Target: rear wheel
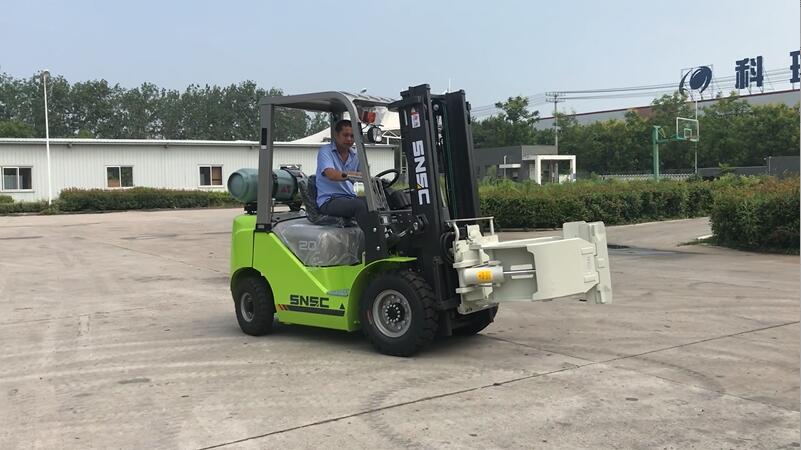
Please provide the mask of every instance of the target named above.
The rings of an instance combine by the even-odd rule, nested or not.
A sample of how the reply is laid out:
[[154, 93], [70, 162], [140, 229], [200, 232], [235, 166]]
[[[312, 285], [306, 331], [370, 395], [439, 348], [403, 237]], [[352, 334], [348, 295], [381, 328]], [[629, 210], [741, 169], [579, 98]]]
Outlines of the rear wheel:
[[493, 322], [498, 310], [498, 305], [472, 314], [474, 317], [464, 326], [453, 330], [453, 335], [458, 336], [468, 336], [477, 334], [488, 326]]
[[437, 314], [434, 308], [435, 299], [432, 289], [419, 274], [409, 271], [389, 272], [378, 275], [367, 287], [360, 303], [360, 319], [365, 334], [376, 349], [382, 353], [395, 356], [411, 356], [433, 340], [437, 329]]
[[263, 278], [251, 275], [238, 280], [232, 290], [237, 320], [242, 331], [248, 335], [259, 336], [269, 333], [272, 329], [273, 325], [275, 309], [272, 293], [267, 283]]

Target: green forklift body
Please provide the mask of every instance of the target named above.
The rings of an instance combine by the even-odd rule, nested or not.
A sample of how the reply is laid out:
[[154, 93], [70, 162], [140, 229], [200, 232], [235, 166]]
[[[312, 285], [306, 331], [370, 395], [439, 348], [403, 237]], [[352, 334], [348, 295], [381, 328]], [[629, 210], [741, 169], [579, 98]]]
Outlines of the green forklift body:
[[359, 303], [363, 289], [371, 278], [382, 271], [399, 269], [414, 262], [416, 258], [395, 256], [376, 261], [366, 265], [360, 264], [324, 267], [307, 267], [299, 260], [273, 232], [255, 232], [256, 216], [244, 214], [234, 219], [231, 247], [231, 283], [242, 273], [256, 271], [267, 281], [272, 291], [277, 319], [283, 323], [304, 325], [349, 331], [359, 330]]

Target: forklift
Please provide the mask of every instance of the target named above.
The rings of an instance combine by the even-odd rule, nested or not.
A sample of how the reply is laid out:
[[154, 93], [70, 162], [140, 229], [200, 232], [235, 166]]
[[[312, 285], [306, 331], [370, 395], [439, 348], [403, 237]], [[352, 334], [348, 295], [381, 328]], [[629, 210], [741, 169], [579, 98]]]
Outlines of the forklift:
[[[361, 329], [378, 352], [396, 356], [412, 356], [438, 336], [477, 334], [494, 321], [500, 302], [541, 300], [578, 295], [597, 303], [609, 303], [613, 299], [604, 223], [565, 222], [561, 236], [499, 241], [493, 217], [480, 216], [478, 190], [473, 160], [470, 108], [463, 91], [432, 95], [428, 85], [419, 85], [400, 93], [400, 100], [345, 92], [327, 92], [262, 98], [260, 105], [259, 169], [241, 169], [228, 179], [229, 192], [245, 204], [245, 213], [233, 219], [230, 284], [237, 321], [244, 333], [256, 336], [271, 332], [275, 322], [326, 328], [353, 332]], [[273, 169], [274, 121], [276, 107], [330, 113], [332, 127], [340, 119], [348, 117], [352, 123], [368, 212], [357, 221], [324, 215], [317, 208], [315, 178], [296, 169]], [[376, 111], [397, 111], [400, 119], [400, 147], [408, 169], [408, 187], [399, 188], [400, 170], [390, 169], [372, 176], [365, 145], [380, 140], [380, 124], [372, 122]], [[299, 195], [303, 206], [298, 211], [275, 207], [279, 204], [296, 202]]]

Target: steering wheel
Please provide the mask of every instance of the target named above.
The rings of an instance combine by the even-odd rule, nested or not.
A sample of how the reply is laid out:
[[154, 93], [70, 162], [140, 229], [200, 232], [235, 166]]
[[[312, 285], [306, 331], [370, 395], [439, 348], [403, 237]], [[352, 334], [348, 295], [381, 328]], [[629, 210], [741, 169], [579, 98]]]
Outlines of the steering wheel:
[[375, 175], [374, 178], [379, 179], [384, 176], [390, 174], [395, 174], [391, 181], [381, 180], [384, 184], [384, 188], [390, 187], [396, 183], [399, 179], [400, 171], [397, 169], [391, 168], [393, 169], [388, 169], [381, 172]]

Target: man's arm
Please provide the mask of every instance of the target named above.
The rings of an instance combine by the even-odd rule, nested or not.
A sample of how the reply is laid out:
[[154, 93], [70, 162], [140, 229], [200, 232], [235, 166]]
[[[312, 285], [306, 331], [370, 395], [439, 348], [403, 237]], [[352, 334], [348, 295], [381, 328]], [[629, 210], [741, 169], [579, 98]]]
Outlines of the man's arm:
[[318, 176], [323, 176], [331, 180], [336, 180], [341, 181], [347, 178], [346, 173], [343, 177], [343, 173], [334, 168], [334, 162], [330, 151], [329, 151], [327, 145], [318, 151], [317, 160], [317, 168]]
[[319, 174], [333, 181], [344, 181], [353, 176], [361, 177], [361, 172], [344, 172], [334, 168], [335, 164], [333, 158], [335, 157], [332, 152], [324, 148], [319, 151], [317, 159], [317, 165]]
[[325, 177], [333, 181], [343, 181], [347, 180], [349, 176], [360, 175], [356, 172], [343, 172], [330, 167], [325, 169], [321, 172]]

